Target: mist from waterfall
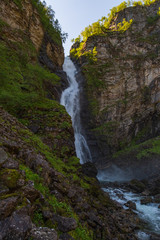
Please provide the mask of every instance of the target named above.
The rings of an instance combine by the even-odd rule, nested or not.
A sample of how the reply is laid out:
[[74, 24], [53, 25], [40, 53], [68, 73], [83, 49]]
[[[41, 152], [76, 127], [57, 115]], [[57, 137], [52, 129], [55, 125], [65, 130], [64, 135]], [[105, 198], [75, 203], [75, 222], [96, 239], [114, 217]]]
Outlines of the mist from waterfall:
[[69, 87], [63, 91], [60, 102], [64, 107], [65, 105], [66, 110], [71, 117], [72, 121], [72, 125], [74, 130], [75, 140], [75, 147], [77, 156], [80, 160], [81, 165], [82, 164], [92, 160], [91, 154], [86, 140], [82, 132], [82, 129], [80, 117], [80, 90], [78, 82], [76, 80], [76, 68], [75, 66], [69, 57], [66, 57], [64, 62], [63, 69], [66, 72], [69, 85]]

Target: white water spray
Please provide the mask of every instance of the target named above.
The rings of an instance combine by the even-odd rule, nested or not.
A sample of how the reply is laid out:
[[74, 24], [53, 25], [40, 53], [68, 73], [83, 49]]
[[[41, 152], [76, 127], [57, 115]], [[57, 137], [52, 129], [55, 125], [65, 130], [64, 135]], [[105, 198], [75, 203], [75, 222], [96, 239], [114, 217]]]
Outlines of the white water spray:
[[73, 63], [69, 57], [68, 56], [65, 60], [63, 67], [63, 70], [66, 72], [69, 84], [69, 87], [63, 91], [60, 102], [64, 107], [65, 105], [66, 110], [71, 117], [75, 136], [75, 145], [77, 157], [80, 159], [80, 163], [82, 164], [89, 161], [92, 161], [92, 159], [90, 151], [87, 143], [85, 138], [82, 133], [82, 130], [80, 118], [80, 100], [79, 102], [80, 96], [80, 91], [78, 83], [76, 80], [75, 73], [76, 75], [76, 69]]

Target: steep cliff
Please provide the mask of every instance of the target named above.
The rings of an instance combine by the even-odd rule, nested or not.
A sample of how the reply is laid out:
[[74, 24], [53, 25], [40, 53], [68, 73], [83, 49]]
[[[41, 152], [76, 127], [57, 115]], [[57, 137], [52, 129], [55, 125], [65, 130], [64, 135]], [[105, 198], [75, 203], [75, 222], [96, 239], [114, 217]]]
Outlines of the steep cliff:
[[96, 179], [85, 176], [79, 162], [75, 155], [73, 130], [70, 117], [58, 102], [60, 94], [65, 86], [65, 74], [62, 70], [64, 56], [62, 42], [64, 35], [50, 18], [53, 13], [48, 15], [47, 7], [37, 0], [2, 0], [0, 6], [0, 121], [0, 239], [16, 240], [23, 239], [55, 239], [80, 239], [84, 240], [101, 239], [136, 239], [135, 232], [140, 220], [129, 210], [125, 210], [111, 200], [107, 194], [102, 192]]
[[[156, 163], [157, 169], [152, 174], [158, 173], [160, 165], [159, 146], [159, 139], [157, 138], [151, 141], [144, 143], [145, 141], [160, 135], [160, 89], [159, 85], [160, 75], [160, 69], [159, 65], [160, 59], [160, 38], [160, 19], [159, 14], [160, 0], [153, 3], [148, 6], [140, 6], [128, 7], [115, 14], [110, 24], [109, 28], [100, 34], [94, 34], [86, 39], [80, 51], [79, 46], [80, 43], [76, 42], [72, 47], [71, 54], [72, 58], [77, 61], [83, 73], [85, 80], [83, 81], [85, 92], [85, 96], [89, 104], [89, 109], [82, 116], [82, 120], [88, 134], [88, 140], [90, 144], [90, 148], [93, 149], [97, 146], [99, 147], [99, 152], [95, 151], [94, 160], [103, 167], [108, 163], [113, 162], [113, 157], [110, 162], [111, 156], [117, 157], [119, 153], [115, 154], [118, 150], [124, 150], [128, 145], [131, 149], [126, 149], [127, 157], [125, 157], [125, 151], [121, 151], [122, 156], [114, 162], [120, 166], [130, 166], [135, 164], [134, 169], [141, 167], [145, 165], [143, 158], [149, 159], [153, 159], [152, 166]], [[149, 174], [150, 165], [149, 163], [147, 170], [144, 174]], [[128, 27], [126, 29], [121, 26], [126, 26], [126, 22]], [[96, 141], [92, 141], [95, 136]], [[82, 109], [84, 104], [82, 100]], [[145, 144], [137, 145], [141, 143]]]

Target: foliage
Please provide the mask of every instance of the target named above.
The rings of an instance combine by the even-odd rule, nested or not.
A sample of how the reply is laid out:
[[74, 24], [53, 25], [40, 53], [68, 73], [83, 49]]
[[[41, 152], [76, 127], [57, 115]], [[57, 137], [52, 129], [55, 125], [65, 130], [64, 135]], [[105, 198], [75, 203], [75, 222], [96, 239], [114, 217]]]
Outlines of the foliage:
[[123, 32], [124, 32], [128, 29], [129, 29], [133, 21], [132, 18], [128, 23], [124, 18], [123, 21], [124, 22], [117, 24], [117, 30]]
[[59, 78], [55, 74], [51, 73], [46, 69], [42, 68], [40, 65], [36, 64], [29, 63], [30, 56], [32, 56], [33, 52], [32, 45], [30, 48], [28, 43], [26, 47], [25, 44], [19, 44], [15, 43], [13, 46], [13, 50], [9, 49], [6, 44], [1, 42], [0, 45], [1, 64], [0, 65], [0, 83], [1, 87], [0, 98], [0, 104], [6, 109], [13, 114], [16, 115], [20, 109], [26, 110], [31, 108], [36, 103], [45, 101], [45, 97], [46, 93], [43, 87], [44, 81], [50, 81], [55, 84], [58, 84]]
[[55, 39], [57, 43], [61, 43], [61, 38], [64, 43], [67, 37], [69, 35], [63, 32], [62, 33], [61, 27], [57, 19], [55, 19], [55, 13], [52, 9], [51, 6], [47, 7], [45, 1], [41, 2], [40, 0], [31, 0], [33, 5], [37, 10], [38, 11], [43, 25], [45, 29], [50, 35], [55, 42]]
[[97, 56], [97, 51], [95, 46], [93, 49], [94, 50], [85, 51], [84, 48], [84, 44], [86, 43], [82, 42], [80, 43], [78, 48], [73, 48], [70, 52], [71, 56], [77, 59], [80, 57], [85, 56], [88, 60], [91, 63], [95, 63], [97, 61], [96, 54]]
[[[148, 6], [154, 3], [159, 0], [154, 0], [132, 1], [128, 0], [128, 2], [124, 1], [119, 5], [111, 9], [110, 12], [107, 17], [103, 17], [96, 22], [95, 22], [84, 29], [78, 37], [79, 38], [73, 39], [72, 38], [72, 42], [86, 42], [88, 38], [89, 37], [95, 35], [103, 35], [109, 30], [111, 30], [111, 24], [115, 17], [117, 13], [123, 10], [128, 7], [132, 6], [134, 7], [139, 5], [142, 6]], [[117, 29], [119, 31], [126, 31], [131, 25], [133, 20], [132, 19], [128, 22], [125, 21], [127, 20], [123, 20], [123, 22], [118, 24]], [[117, 30], [113, 28], [112, 30], [114, 31]]]

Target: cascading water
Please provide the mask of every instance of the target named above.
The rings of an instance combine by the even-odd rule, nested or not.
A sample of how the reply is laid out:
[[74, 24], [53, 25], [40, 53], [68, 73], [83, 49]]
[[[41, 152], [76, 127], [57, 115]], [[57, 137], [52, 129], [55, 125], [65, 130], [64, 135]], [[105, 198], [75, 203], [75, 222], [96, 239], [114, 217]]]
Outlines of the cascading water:
[[[85, 138], [83, 134], [83, 130], [81, 125], [80, 116], [80, 90], [78, 82], [76, 80], [76, 69], [72, 61], [67, 57], [64, 62], [63, 69], [66, 73], [68, 78], [69, 87], [63, 91], [61, 98], [61, 104], [65, 106], [66, 110], [71, 117], [74, 130], [75, 138], [75, 145], [77, 157], [80, 159], [80, 163], [82, 164], [89, 161], [92, 161], [91, 154]], [[139, 215], [139, 217], [145, 221], [149, 223], [149, 230], [154, 232], [160, 234], [160, 209], [158, 208], [158, 204], [141, 204], [141, 200], [143, 197], [139, 195], [128, 192], [125, 190], [117, 188], [108, 187], [103, 189], [104, 191], [109, 193], [112, 199], [117, 201], [125, 207], [123, 208], [128, 208], [124, 205], [129, 201], [133, 201], [136, 205], [136, 208], [135, 212]], [[100, 170], [97, 176], [100, 182], [105, 182], [104, 181], [108, 182], [121, 181], [121, 178], [124, 177], [124, 173], [115, 169], [116, 170], [115, 174], [103, 174]], [[151, 240], [150, 235], [151, 234], [139, 231], [137, 235], [139, 240]], [[119, 195], [123, 196], [123, 198], [120, 198]], [[116, 175], [117, 179], [114, 179]]]
[[80, 163], [82, 164], [89, 161], [92, 161], [92, 159], [90, 151], [86, 140], [82, 132], [82, 130], [80, 118], [80, 91], [78, 81], [77, 83], [75, 75], [76, 73], [76, 69], [73, 63], [69, 57], [66, 57], [65, 60], [63, 67], [63, 70], [66, 72], [69, 85], [69, 87], [63, 91], [60, 102], [64, 107], [65, 105], [66, 110], [71, 117], [74, 131], [75, 139], [75, 145], [77, 157], [80, 159]]

